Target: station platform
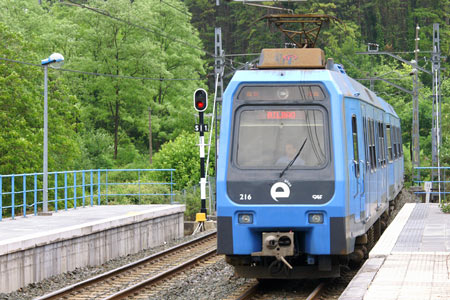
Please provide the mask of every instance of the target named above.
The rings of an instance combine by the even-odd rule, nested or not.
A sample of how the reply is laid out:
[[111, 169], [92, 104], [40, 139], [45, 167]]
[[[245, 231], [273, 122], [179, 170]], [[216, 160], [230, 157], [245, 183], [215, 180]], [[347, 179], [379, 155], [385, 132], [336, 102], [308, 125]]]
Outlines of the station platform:
[[17, 217], [13, 219], [3, 219], [0, 223], [0, 293], [7, 293], [18, 289], [30, 283], [37, 282], [54, 275], [70, 271], [76, 268], [92, 265], [99, 265], [111, 259], [160, 245], [167, 241], [183, 237], [185, 205], [110, 205], [108, 206], [97, 206], [58, 211], [50, 216], [37, 216]]
[[357, 274], [349, 284], [339, 300], [438, 300], [450, 299], [450, 214], [443, 213], [436, 203], [406, 203], [395, 219], [385, 231], [376, 245], [371, 251], [368, 259]]

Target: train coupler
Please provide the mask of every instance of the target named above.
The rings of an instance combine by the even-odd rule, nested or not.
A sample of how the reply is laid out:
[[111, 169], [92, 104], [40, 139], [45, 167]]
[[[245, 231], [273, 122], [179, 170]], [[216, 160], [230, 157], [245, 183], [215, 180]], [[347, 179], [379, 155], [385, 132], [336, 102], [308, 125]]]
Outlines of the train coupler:
[[253, 252], [250, 256], [273, 256], [279, 261], [281, 261], [290, 269], [294, 268], [286, 261], [285, 257], [294, 255], [294, 232], [262, 232], [262, 251], [258, 252]]

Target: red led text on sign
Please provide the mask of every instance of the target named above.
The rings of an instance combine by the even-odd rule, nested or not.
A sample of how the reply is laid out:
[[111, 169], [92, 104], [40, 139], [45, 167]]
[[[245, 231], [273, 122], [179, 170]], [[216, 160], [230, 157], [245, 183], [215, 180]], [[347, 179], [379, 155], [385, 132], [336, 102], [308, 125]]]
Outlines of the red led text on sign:
[[259, 97], [259, 92], [257, 91], [247, 91], [246, 93], [246, 97], [249, 98], [255, 98]]
[[289, 112], [291, 111], [268, 111], [267, 114], [267, 119], [296, 119], [296, 113], [295, 111]]

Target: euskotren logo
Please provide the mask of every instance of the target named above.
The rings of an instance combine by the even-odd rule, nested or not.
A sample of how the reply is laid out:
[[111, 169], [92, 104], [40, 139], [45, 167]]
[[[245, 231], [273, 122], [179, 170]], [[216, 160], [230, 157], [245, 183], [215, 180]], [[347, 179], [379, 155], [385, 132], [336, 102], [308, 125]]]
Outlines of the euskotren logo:
[[277, 182], [271, 186], [270, 194], [273, 200], [277, 202], [279, 201], [279, 198], [288, 198], [290, 195], [290, 187], [284, 182]]

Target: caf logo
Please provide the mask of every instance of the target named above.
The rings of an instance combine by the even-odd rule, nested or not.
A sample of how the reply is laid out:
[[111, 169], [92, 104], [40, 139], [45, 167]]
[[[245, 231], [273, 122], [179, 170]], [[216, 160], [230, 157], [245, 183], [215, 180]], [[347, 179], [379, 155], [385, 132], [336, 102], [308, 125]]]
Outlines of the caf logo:
[[278, 198], [288, 198], [290, 195], [290, 189], [289, 185], [284, 182], [276, 182], [276, 183], [272, 185], [270, 192], [272, 199], [277, 202], [279, 201]]

